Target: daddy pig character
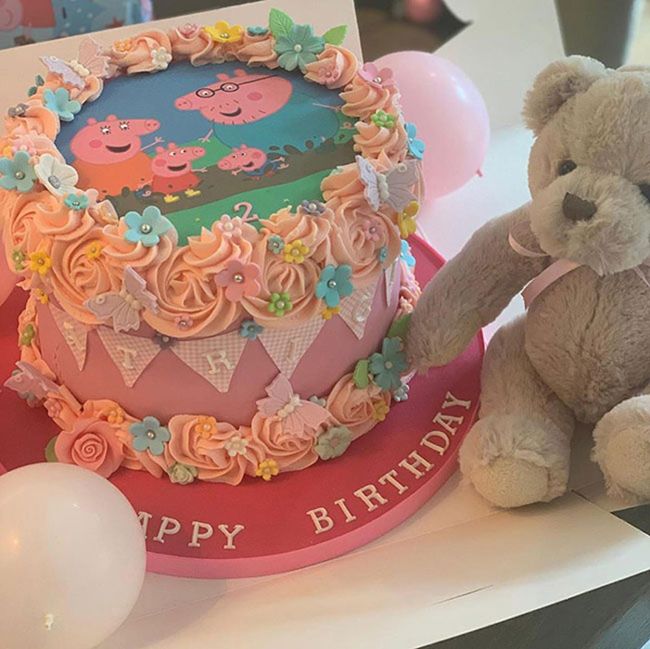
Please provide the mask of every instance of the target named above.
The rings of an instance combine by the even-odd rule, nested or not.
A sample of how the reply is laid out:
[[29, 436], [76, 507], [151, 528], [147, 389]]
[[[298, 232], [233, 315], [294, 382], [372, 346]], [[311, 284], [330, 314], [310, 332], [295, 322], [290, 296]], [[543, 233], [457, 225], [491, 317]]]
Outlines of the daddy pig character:
[[[212, 123], [232, 126], [243, 125], [261, 120], [275, 113], [288, 104], [292, 94], [292, 85], [289, 80], [272, 74], [250, 74], [242, 69], [237, 69], [232, 77], [226, 74], [218, 74], [216, 83], [200, 88], [193, 92], [178, 98], [175, 102], [176, 109], [187, 111], [200, 111], [203, 116]], [[215, 131], [211, 130], [205, 140], [210, 138]]]
[[200, 195], [201, 191], [194, 189], [199, 185], [200, 181], [192, 167], [192, 162], [203, 157], [207, 151], [201, 147], [179, 147], [173, 143], [169, 143], [167, 147], [157, 147], [155, 156], [152, 162], [153, 176], [152, 191], [163, 193], [165, 202], [172, 203], [180, 200], [178, 193], [184, 192], [187, 197], [194, 197]]
[[120, 119], [114, 115], [110, 115], [103, 121], [99, 122], [93, 118], [74, 136], [71, 142], [71, 150], [75, 157], [73, 164], [79, 174], [79, 186], [84, 187], [92, 187], [98, 190], [100, 199], [121, 194], [124, 187], [134, 191], [150, 183], [153, 176], [151, 158], [143, 151], [163, 141], [158, 137], [149, 146], [143, 146], [141, 137], [156, 132], [160, 127], [160, 122], [154, 119]]
[[259, 180], [264, 176], [272, 176], [279, 170], [284, 169], [288, 167], [283, 156], [277, 154], [268, 156], [265, 152], [260, 149], [248, 146], [244, 144], [240, 147], [234, 148], [231, 153], [220, 160], [218, 164], [219, 169], [229, 171], [235, 176], [242, 172], [255, 179]]

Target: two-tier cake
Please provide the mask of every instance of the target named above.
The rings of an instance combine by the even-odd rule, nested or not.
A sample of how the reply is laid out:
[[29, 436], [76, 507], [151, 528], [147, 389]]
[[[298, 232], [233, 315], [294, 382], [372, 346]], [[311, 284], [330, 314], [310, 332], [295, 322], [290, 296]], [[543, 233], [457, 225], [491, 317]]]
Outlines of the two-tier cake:
[[407, 238], [413, 233], [421, 194], [420, 163], [424, 147], [401, 115], [398, 90], [390, 71], [359, 63], [341, 44], [346, 30], [337, 27], [322, 35], [274, 10], [268, 26], [246, 28], [222, 22], [209, 26], [185, 25], [168, 33], [151, 30], [105, 49], [88, 38], [73, 62], [44, 56], [47, 74], [37, 77], [24, 102], [10, 108], [0, 146], [0, 219], [6, 256], [30, 296], [19, 324], [20, 363], [6, 384], [33, 405], [42, 404], [62, 430], [45, 451], [49, 459], [81, 465], [108, 477], [119, 470], [135, 468], [182, 485], [197, 480], [238, 484], [247, 477], [266, 480], [341, 456], [355, 440], [385, 418], [393, 403], [408, 398], [407, 366], [401, 341], [419, 293]]

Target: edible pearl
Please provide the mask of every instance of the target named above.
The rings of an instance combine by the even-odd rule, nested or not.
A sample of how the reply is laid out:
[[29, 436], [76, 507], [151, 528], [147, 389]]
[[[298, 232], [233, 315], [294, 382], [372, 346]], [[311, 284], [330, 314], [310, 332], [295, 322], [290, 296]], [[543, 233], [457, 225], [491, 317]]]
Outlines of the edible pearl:
[[156, 433], [153, 431], [151, 430], [147, 432], [147, 437], [152, 440], [156, 438]]
[[374, 78], [373, 81], [378, 84], [381, 84], [383, 80], [381, 76], [378, 76]]
[[49, 184], [56, 189], [60, 188], [61, 187], [61, 183], [60, 179], [56, 176], [50, 176], [48, 179]]
[[327, 286], [332, 289], [336, 288], [337, 284], [338, 283], [334, 280], [331, 280], [327, 282]]
[[291, 254], [296, 257], [300, 256], [300, 250], [294, 248]]
[[221, 33], [221, 37], [226, 40], [230, 38], [230, 34], [226, 32], [222, 32], [224, 33]]
[[237, 273], [233, 275], [233, 281], [237, 283], [242, 283], [244, 280], [244, 278], [242, 274], [241, 273]]
[[21, 171], [17, 171], [15, 174], [15, 178], [19, 180], [21, 180], [25, 178], [25, 173]]
[[369, 232], [372, 234], [375, 234], [377, 232], [377, 228], [376, 226], [372, 226], [369, 228]]
[[299, 53], [303, 51], [303, 46], [299, 44], [296, 44], [294, 47], [294, 51], [297, 53]]
[[285, 305], [284, 301], [279, 301], [277, 302], [276, 303], [276, 307], [279, 309], [284, 309]]
[[152, 226], [149, 224], [145, 223], [140, 226], [140, 232], [144, 234], [148, 234], [152, 232]]
[[203, 424], [203, 431], [206, 432], [211, 432], [211, 425], [207, 423], [205, 424]]
[[391, 370], [393, 366], [393, 363], [389, 361], [386, 361], [384, 365], [385, 368]]

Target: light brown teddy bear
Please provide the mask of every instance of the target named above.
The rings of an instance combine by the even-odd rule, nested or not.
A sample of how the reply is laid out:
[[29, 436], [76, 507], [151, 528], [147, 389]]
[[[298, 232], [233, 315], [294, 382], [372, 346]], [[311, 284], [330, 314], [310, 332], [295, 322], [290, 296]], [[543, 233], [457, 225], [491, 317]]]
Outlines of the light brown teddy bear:
[[413, 315], [407, 345], [409, 357], [417, 369], [445, 365], [461, 353], [480, 328], [494, 320], [516, 294], [527, 286], [528, 313], [499, 330], [489, 344], [483, 368], [481, 417], [465, 439], [460, 455], [461, 470], [485, 498], [502, 507], [514, 507], [554, 499], [565, 492], [569, 473], [570, 441], [577, 422], [595, 424], [593, 457], [601, 467], [611, 493], [638, 499], [650, 499], [650, 66], [609, 70], [600, 63], [585, 57], [571, 57], [552, 64], [539, 75], [525, 102], [524, 117], [536, 136], [529, 163], [531, 202], [484, 225], [430, 283]]

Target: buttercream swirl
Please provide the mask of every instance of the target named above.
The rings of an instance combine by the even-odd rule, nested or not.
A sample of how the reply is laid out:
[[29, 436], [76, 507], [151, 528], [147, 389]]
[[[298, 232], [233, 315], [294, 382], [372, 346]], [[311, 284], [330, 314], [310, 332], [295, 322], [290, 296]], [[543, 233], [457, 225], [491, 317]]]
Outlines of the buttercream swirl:
[[381, 156], [385, 156], [393, 163], [403, 162], [408, 152], [408, 137], [402, 124], [398, 122], [390, 129], [371, 123], [366, 123], [361, 121], [356, 123], [357, 133], [354, 137], [354, 150], [369, 159], [377, 159]]
[[252, 67], [263, 66], [271, 69], [275, 69], [279, 66], [277, 53], [275, 51], [275, 40], [271, 33], [257, 36], [246, 33], [234, 53], [235, 57], [240, 61], [246, 63]]
[[331, 45], [327, 45], [323, 51], [318, 56], [318, 60], [311, 63], [307, 64], [305, 78], [311, 81], [324, 85], [330, 89], [335, 89], [344, 87], [351, 83], [357, 73], [359, 66], [357, 58], [352, 52], [344, 48]]
[[386, 87], [378, 86], [370, 84], [357, 75], [348, 86], [341, 94], [341, 98], [345, 102], [341, 110], [345, 115], [352, 116], [365, 120], [378, 110], [383, 110], [389, 112], [394, 112], [397, 93], [394, 86]]
[[[198, 479], [210, 482], [220, 482], [234, 485], [239, 484], [245, 475], [254, 476], [256, 468], [262, 459], [262, 451], [253, 441], [250, 428], [245, 427], [237, 428], [227, 423], [213, 421], [207, 427], [211, 429], [207, 434], [202, 430], [201, 419], [195, 416], [182, 415], [174, 417], [170, 420], [168, 427], [171, 434], [171, 439], [165, 448], [165, 458], [168, 468], [177, 463], [198, 469]], [[234, 438], [241, 452], [229, 453], [229, 444]]]
[[0, 209], [3, 215], [3, 221], [2, 236], [8, 258], [11, 264], [13, 252], [19, 251], [26, 255], [36, 250], [44, 237], [34, 226], [34, 221], [38, 214], [38, 205], [41, 200], [47, 201], [50, 193], [45, 191], [35, 195], [19, 194], [2, 190], [0, 194]]
[[86, 211], [76, 211], [69, 208], [56, 197], [48, 192], [43, 192], [36, 203], [33, 224], [43, 236], [56, 240], [71, 241], [83, 235], [96, 225], [94, 218]]
[[[371, 284], [376, 278], [380, 271], [390, 266], [400, 254], [401, 246], [401, 239], [392, 221], [380, 212], [375, 212], [366, 202], [352, 201], [341, 204], [336, 210], [332, 239], [332, 248], [334, 256], [339, 262], [349, 264], [352, 268], [352, 278], [355, 286], [362, 287]], [[384, 248], [386, 252], [384, 257], [380, 259], [380, 252]]]
[[159, 69], [153, 59], [152, 51], [163, 49], [172, 54], [172, 45], [169, 36], [161, 30], [153, 29], [144, 32], [134, 37], [129, 41], [130, 47], [126, 48], [118, 48], [114, 45], [110, 52], [111, 63], [116, 68], [124, 71], [128, 74], [133, 74], [141, 72], [151, 72]]
[[282, 420], [276, 416], [266, 417], [260, 413], [256, 413], [251, 423], [251, 432], [253, 444], [263, 452], [265, 459], [271, 459], [276, 461], [281, 472], [301, 470], [313, 464], [319, 459], [314, 449], [316, 439], [307, 433], [302, 436], [292, 436], [286, 433]]
[[41, 101], [33, 99], [26, 103], [27, 107], [24, 114], [12, 117], [10, 116], [5, 117], [5, 127], [7, 134], [12, 136], [27, 135], [43, 135], [54, 141], [58, 134], [60, 129], [60, 120], [57, 114], [44, 107]]
[[171, 45], [173, 53], [181, 58], [189, 59], [193, 66], [222, 63], [229, 61], [236, 60], [236, 52], [241, 43], [223, 43], [215, 41], [204, 29], [200, 28], [198, 30], [184, 34], [182, 29], [173, 30], [169, 35]]
[[367, 388], [361, 389], [356, 387], [352, 374], [347, 374], [340, 379], [332, 390], [327, 400], [327, 408], [338, 424], [346, 427], [351, 431], [354, 440], [370, 431], [378, 422], [375, 414], [377, 404], [382, 402], [389, 407], [391, 403], [391, 392], [382, 390], [372, 382]]

